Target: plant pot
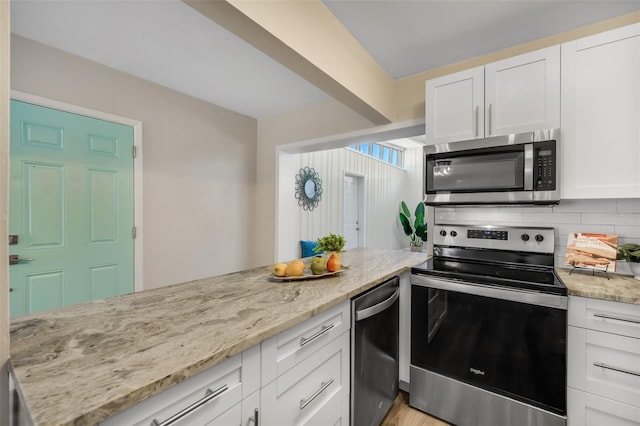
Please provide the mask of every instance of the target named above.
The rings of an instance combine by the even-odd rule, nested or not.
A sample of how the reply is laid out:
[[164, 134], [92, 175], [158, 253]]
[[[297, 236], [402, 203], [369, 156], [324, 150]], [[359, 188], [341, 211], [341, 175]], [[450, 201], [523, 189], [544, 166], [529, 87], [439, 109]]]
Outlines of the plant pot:
[[422, 252], [423, 250], [423, 246], [421, 245], [417, 246], [412, 244], [410, 246], [411, 251], [414, 252]]

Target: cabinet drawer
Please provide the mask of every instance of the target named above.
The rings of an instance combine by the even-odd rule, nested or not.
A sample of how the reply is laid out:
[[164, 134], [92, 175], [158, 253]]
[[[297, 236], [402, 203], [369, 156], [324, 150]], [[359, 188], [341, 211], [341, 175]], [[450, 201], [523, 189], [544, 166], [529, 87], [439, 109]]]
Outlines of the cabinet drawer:
[[[235, 406], [239, 407], [243, 396], [243, 387], [245, 380], [249, 383], [258, 382], [247, 376], [258, 375], [259, 363], [259, 345], [206, 370], [158, 394], [151, 397], [108, 419], [100, 424], [105, 426], [133, 425], [148, 426], [155, 420], [162, 422], [179, 413], [185, 414], [171, 425], [190, 425], [199, 424], [204, 425], [221, 416], [225, 419], [229, 416], [235, 416]], [[196, 408], [188, 410], [199, 402], [203, 403]], [[255, 387], [255, 383], [248, 387]]]
[[348, 300], [301, 323], [261, 343], [262, 371], [262, 385], [267, 384], [302, 361], [350, 328], [350, 305]]
[[342, 410], [335, 413], [334, 418], [348, 418], [349, 382], [349, 333], [345, 332], [340, 336], [261, 389], [262, 425], [283, 425], [314, 424], [314, 419], [321, 420], [326, 420], [324, 407], [335, 399], [346, 404], [341, 404]]
[[572, 388], [568, 388], [567, 393], [567, 420], [568, 426], [602, 426], [606, 425], [627, 426], [640, 426], [640, 408], [614, 401], [601, 397], [580, 391]]
[[629, 337], [640, 338], [640, 305], [571, 296], [569, 300], [568, 324], [574, 326], [586, 328], [593, 330], [607, 332]]
[[568, 369], [568, 385], [574, 388], [609, 398], [613, 400], [640, 407], [640, 339], [632, 338], [573, 327], [569, 327], [568, 333], [569, 345], [569, 360], [571, 364]]

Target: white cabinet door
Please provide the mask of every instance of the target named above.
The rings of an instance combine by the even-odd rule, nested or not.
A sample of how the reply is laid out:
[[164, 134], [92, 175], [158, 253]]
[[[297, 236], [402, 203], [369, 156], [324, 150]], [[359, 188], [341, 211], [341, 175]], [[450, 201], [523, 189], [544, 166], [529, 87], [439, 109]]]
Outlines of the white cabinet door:
[[640, 198], [640, 105], [640, 23], [562, 44], [562, 122], [561, 126], [562, 176], [562, 198]]
[[[261, 389], [261, 415], [260, 424], [266, 426], [317, 424], [316, 421], [331, 425], [349, 417], [349, 351], [350, 343], [348, 331], [329, 343]], [[335, 406], [340, 409], [326, 409], [328, 405]]]
[[471, 69], [426, 81], [426, 143], [431, 144], [451, 142], [451, 141], [472, 139], [484, 136], [484, 66]]
[[485, 66], [485, 136], [495, 136], [560, 127], [560, 45], [547, 48], [489, 64]]
[[567, 422], [568, 426], [603, 426], [607, 425], [616, 426], [640, 426], [640, 408], [625, 404], [577, 390], [572, 388], [568, 388], [567, 393]]

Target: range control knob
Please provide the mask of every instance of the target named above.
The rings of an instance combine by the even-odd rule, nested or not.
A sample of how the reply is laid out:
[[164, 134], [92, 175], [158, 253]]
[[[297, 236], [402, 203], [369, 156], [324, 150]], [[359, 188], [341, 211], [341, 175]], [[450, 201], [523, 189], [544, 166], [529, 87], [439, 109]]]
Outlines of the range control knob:
[[448, 233], [444, 230], [442, 230], [438, 233], [443, 237], [445, 237], [447, 234]]
[[451, 237], [455, 237], [457, 236], [457, 232], [454, 230], [453, 229], [450, 233]]
[[535, 237], [535, 240], [538, 242], [542, 242], [544, 239], [543, 235], [539, 234], [538, 233]]
[[530, 238], [528, 234], [522, 234], [521, 237], [522, 241], [526, 241], [525, 242], [529, 240]]

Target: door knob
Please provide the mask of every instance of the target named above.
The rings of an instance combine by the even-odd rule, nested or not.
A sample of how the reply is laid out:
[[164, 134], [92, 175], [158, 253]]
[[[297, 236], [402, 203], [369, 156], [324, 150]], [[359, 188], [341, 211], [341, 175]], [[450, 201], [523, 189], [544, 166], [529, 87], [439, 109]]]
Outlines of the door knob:
[[23, 262], [30, 262], [35, 260], [35, 258], [21, 258], [17, 255], [10, 255], [9, 258], [9, 264], [12, 265], [17, 264]]

